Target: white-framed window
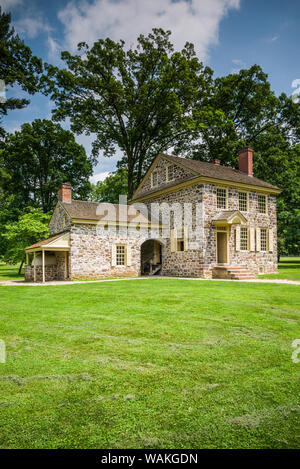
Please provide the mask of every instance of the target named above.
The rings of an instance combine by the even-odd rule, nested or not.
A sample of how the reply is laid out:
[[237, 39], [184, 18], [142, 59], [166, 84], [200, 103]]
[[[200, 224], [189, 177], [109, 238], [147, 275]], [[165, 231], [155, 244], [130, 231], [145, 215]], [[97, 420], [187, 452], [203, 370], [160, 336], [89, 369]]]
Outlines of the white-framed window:
[[227, 207], [227, 189], [225, 188], [218, 187], [216, 191], [217, 201], [217, 208], [224, 209], [228, 208]]
[[171, 252], [183, 252], [188, 250], [188, 229], [183, 227], [181, 228], [176, 228], [172, 230], [171, 231]]
[[248, 211], [248, 192], [238, 192], [239, 204], [239, 210], [244, 212]]
[[156, 170], [151, 173], [151, 187], [157, 187], [158, 183], [158, 174]]
[[260, 250], [263, 251], [267, 251], [267, 229], [265, 228], [260, 228]]
[[116, 245], [116, 265], [119, 266], [126, 265], [126, 254], [125, 245]]
[[174, 166], [175, 165], [171, 164], [166, 167], [166, 182], [170, 182], [174, 180]]
[[248, 228], [246, 227], [241, 227], [240, 230], [240, 249], [241, 251], [245, 251], [248, 250]]
[[258, 194], [258, 212], [261, 213], [266, 213], [267, 207], [267, 196], [262, 194]]

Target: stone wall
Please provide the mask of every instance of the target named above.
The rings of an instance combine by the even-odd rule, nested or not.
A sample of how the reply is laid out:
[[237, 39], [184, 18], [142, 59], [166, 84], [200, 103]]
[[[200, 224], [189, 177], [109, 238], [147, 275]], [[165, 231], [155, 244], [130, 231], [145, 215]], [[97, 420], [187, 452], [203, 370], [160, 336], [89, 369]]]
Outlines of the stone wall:
[[[268, 213], [264, 214], [258, 212], [257, 201], [257, 191], [248, 191], [249, 208], [248, 212], [241, 212], [247, 220], [247, 227], [272, 229], [274, 235], [273, 252], [245, 251], [236, 251], [235, 237], [236, 225], [232, 225], [229, 229], [229, 256], [228, 263], [234, 265], [243, 265], [255, 273], [263, 272], [268, 273], [273, 273], [277, 271], [277, 229], [276, 206], [276, 197], [272, 195], [268, 195]], [[209, 268], [206, 276], [210, 277], [212, 268], [217, 264], [216, 251], [216, 230], [213, 229], [212, 220], [222, 209], [217, 209], [217, 201], [216, 190], [217, 186], [208, 184], [203, 184], [203, 190], [205, 225], [204, 229], [205, 237], [205, 263]], [[227, 210], [239, 210], [238, 195], [239, 190], [234, 188], [228, 188], [228, 205]]]
[[[50, 281], [57, 280], [57, 265], [47, 265], [49, 266], [45, 266], [45, 281]], [[33, 282], [34, 280], [34, 267], [32, 266], [25, 266], [25, 281], [29, 282]], [[42, 270], [42, 266], [36, 266], [36, 280], [37, 282], [41, 282], [43, 281]]]
[[161, 204], [161, 210], [163, 221], [167, 222], [168, 217], [170, 220], [170, 229], [173, 229], [178, 222], [181, 226], [180, 220], [176, 220], [176, 216], [174, 216], [172, 210], [170, 218], [168, 208], [173, 206], [176, 214], [176, 208], [174, 204], [180, 204], [183, 208], [185, 203], [190, 205], [186, 206], [188, 215], [186, 221], [189, 225], [188, 250], [179, 252], [171, 252], [171, 241], [169, 235], [165, 240], [165, 244], [162, 248], [162, 275], [169, 276], [180, 276], [203, 277], [205, 268], [204, 262], [203, 241], [203, 208], [202, 185], [198, 184], [178, 191], [151, 198], [146, 204], [150, 211], [152, 204]]
[[[65, 252], [55, 252], [56, 264], [49, 265], [45, 265], [45, 281], [66, 280], [65, 271]], [[25, 267], [25, 281], [32, 282], [34, 281], [34, 265], [29, 265]], [[42, 277], [42, 266], [37, 264], [36, 269], [36, 282], [42, 282], [43, 278]], [[67, 279], [68, 275], [69, 270], [67, 268]], [[68, 254], [67, 256], [67, 263], [68, 261]]]
[[52, 236], [63, 231], [70, 229], [71, 225], [71, 221], [69, 216], [64, 208], [61, 204], [59, 200], [55, 208], [49, 224], [50, 236]]
[[[216, 231], [211, 220], [223, 209], [217, 209], [216, 185], [208, 184], [198, 184], [181, 190], [148, 199], [147, 204], [150, 211], [151, 204], [167, 202], [170, 206], [175, 203], [186, 204], [192, 204], [191, 216], [186, 218], [190, 224], [189, 231], [188, 250], [181, 252], [171, 252], [171, 244], [170, 239], [166, 239], [166, 244], [163, 250], [163, 260], [162, 275], [179, 276], [191, 276], [211, 278], [213, 268], [217, 265], [216, 244]], [[263, 272], [272, 273], [277, 271], [276, 196], [268, 195], [268, 213], [264, 214], [258, 212], [256, 191], [249, 191], [249, 212], [242, 212], [247, 220], [247, 226], [265, 228], [273, 230], [274, 239], [272, 252], [246, 251], [237, 251], [235, 244], [235, 235], [236, 225], [229, 227], [229, 256], [228, 263], [236, 265], [243, 265], [255, 273]], [[227, 210], [239, 210], [238, 195], [239, 189], [228, 188], [228, 205]], [[174, 222], [171, 218], [170, 228], [174, 228]], [[161, 212], [166, 212], [166, 206]]]
[[[141, 265], [141, 245], [148, 237], [148, 229], [142, 228], [138, 231], [134, 229], [127, 231], [127, 227], [119, 227], [88, 224], [73, 224], [70, 234], [71, 238], [70, 261], [70, 279], [95, 278], [118, 277], [132, 277], [140, 275]], [[129, 265], [112, 266], [112, 246], [118, 244], [122, 244], [130, 247], [131, 259]]]
[[[173, 164], [166, 158], [161, 157], [155, 168], [157, 170], [158, 178], [158, 184], [156, 189], [169, 183], [166, 180], [166, 169], [168, 165]], [[187, 170], [175, 164], [174, 165], [174, 181], [179, 181], [186, 178], [194, 175]], [[153, 189], [151, 186], [151, 173], [143, 184], [143, 185], [139, 192], [139, 196]]]

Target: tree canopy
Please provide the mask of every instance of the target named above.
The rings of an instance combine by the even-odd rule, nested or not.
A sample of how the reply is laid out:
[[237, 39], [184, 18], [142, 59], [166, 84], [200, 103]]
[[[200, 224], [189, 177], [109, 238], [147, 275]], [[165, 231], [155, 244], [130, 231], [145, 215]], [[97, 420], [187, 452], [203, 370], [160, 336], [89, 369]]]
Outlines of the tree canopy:
[[[2, 11], [0, 6], [0, 79], [4, 81], [5, 87], [12, 87], [18, 85], [23, 91], [32, 94], [39, 90], [40, 76], [42, 72], [42, 61], [38, 58], [32, 55], [31, 49], [16, 35], [14, 29], [10, 26], [11, 20], [11, 15]], [[4, 136], [4, 131], [1, 125], [3, 116], [7, 114], [9, 110], [20, 109], [29, 104], [29, 99], [10, 98], [5, 100], [0, 100], [0, 135]]]
[[89, 177], [92, 173], [92, 162], [86, 155], [84, 148], [76, 142], [73, 134], [69, 131], [63, 129], [60, 125], [49, 120], [42, 120], [38, 119], [30, 123], [22, 124], [21, 130], [6, 136], [2, 153], [2, 160], [0, 164], [7, 175], [2, 184], [4, 192], [14, 195], [20, 208], [30, 206], [40, 208], [45, 212], [52, 210], [55, 204], [57, 195], [57, 189], [60, 183], [67, 182], [72, 184], [74, 198], [86, 198], [90, 189]]
[[94, 185], [92, 185], [90, 200], [97, 202], [107, 202], [116, 204], [119, 203], [119, 195], [127, 195], [128, 183], [128, 176], [127, 172], [125, 168], [121, 168], [116, 171], [110, 174], [106, 177], [104, 181], [99, 181]]
[[17, 221], [7, 225], [4, 237], [6, 239], [7, 247], [3, 259], [8, 262], [15, 264], [19, 262], [24, 262], [25, 256], [24, 249], [36, 242], [49, 236], [49, 230], [48, 225], [50, 218], [50, 214], [43, 213], [40, 209], [30, 209], [27, 213], [23, 214]]
[[147, 36], [139, 35], [136, 48], [126, 49], [124, 41], [115, 42], [110, 39], [99, 39], [91, 48], [85, 43], [79, 43], [77, 55], [72, 55], [68, 52], [62, 52], [62, 58], [68, 68], [62, 69], [46, 64], [48, 76], [44, 78], [45, 88], [55, 102], [54, 118], [59, 120], [69, 117], [71, 121], [71, 129], [76, 132], [96, 135], [93, 145], [93, 153], [96, 157], [102, 150], [105, 156], [112, 156], [118, 147], [123, 152], [123, 158], [120, 164], [128, 171], [128, 196], [132, 196], [135, 184], [139, 184], [146, 167], [157, 153], [190, 140], [197, 122], [198, 128], [205, 120], [208, 111], [206, 107], [212, 79], [212, 71], [198, 60], [192, 44], [187, 43], [181, 52], [175, 52], [170, 41], [171, 32], [160, 29], [155, 29]]

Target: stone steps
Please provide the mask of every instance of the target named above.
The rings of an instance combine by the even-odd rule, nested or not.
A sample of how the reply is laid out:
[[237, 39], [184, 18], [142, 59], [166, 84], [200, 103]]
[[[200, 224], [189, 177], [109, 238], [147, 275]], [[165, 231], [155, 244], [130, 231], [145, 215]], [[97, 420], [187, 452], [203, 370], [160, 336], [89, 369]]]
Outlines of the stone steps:
[[255, 273], [249, 270], [248, 269], [247, 267], [238, 265], [217, 265], [213, 270], [213, 278], [219, 278], [239, 280], [247, 280], [256, 279], [257, 277]]

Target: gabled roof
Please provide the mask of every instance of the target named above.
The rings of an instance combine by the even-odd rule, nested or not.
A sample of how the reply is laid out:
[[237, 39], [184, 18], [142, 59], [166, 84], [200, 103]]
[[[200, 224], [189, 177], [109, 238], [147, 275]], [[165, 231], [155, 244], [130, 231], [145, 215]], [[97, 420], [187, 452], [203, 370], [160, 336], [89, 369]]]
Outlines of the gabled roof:
[[72, 203], [60, 202], [72, 220], [86, 220], [102, 222], [108, 221], [115, 222], [151, 224], [151, 223], [147, 213], [143, 214], [140, 209], [136, 209], [133, 204], [132, 206], [107, 203], [102, 203], [86, 201], [72, 200]]
[[[154, 161], [146, 174], [144, 179], [133, 196], [132, 200], [138, 199], [139, 197], [143, 197], [170, 187], [180, 184], [186, 180], [189, 181], [195, 179], [195, 184], [200, 177], [220, 180], [220, 184], [224, 181], [232, 182], [236, 184], [244, 184], [250, 186], [254, 186], [258, 188], [274, 190], [279, 193], [280, 189], [277, 187], [269, 183], [230, 167], [191, 159], [164, 154], [159, 154]], [[181, 180], [174, 181], [173, 183], [165, 184], [145, 192], [139, 196], [139, 192], [145, 179], [149, 176], [149, 172], [159, 158], [164, 158], [180, 166], [185, 168], [191, 172], [191, 176]]]
[[69, 237], [69, 233], [65, 231], [57, 234], [53, 236], [38, 242], [32, 245], [25, 248], [25, 251], [32, 251], [36, 250], [40, 247], [40, 250], [47, 249], [51, 250], [51, 249], [55, 250], [56, 248], [60, 249], [69, 248], [70, 241]]
[[228, 224], [226, 225], [233, 224], [243, 224], [247, 223], [247, 220], [240, 211], [236, 210], [225, 210], [227, 211], [222, 211], [217, 214], [212, 220], [213, 223], [217, 225], [220, 224]]

